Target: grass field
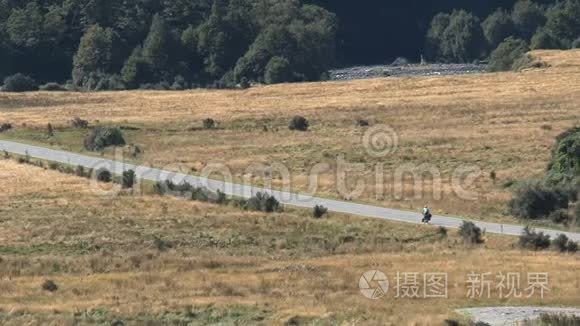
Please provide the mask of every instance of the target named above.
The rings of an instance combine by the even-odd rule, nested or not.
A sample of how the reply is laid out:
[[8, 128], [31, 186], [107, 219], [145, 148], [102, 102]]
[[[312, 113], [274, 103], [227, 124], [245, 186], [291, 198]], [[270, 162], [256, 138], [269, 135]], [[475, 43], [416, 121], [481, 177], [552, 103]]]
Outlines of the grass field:
[[[551, 251], [539, 252], [519, 251], [516, 238], [487, 235], [484, 245], [474, 247], [466, 246], [453, 230], [445, 238], [434, 228], [333, 214], [329, 218], [315, 220], [305, 211], [289, 209], [282, 213], [269, 214], [245, 212], [233, 207], [211, 205], [173, 198], [125, 193], [113, 198], [96, 196], [88, 180], [32, 166], [19, 164], [12, 160], [0, 160], [0, 178], [2, 182], [0, 223], [0, 322], [7, 325], [84, 324], [110, 323], [119, 319], [130, 325], [179, 323], [262, 324], [301, 323], [320, 324], [435, 325], [448, 318], [459, 318], [452, 309], [473, 306], [520, 305], [579, 306], [580, 283], [576, 274], [580, 256], [559, 254]], [[517, 272], [548, 272], [550, 292], [544, 297], [499, 299], [498, 289], [491, 288], [491, 298], [467, 299], [467, 274], [480, 273]], [[448, 273], [448, 299], [395, 299], [394, 278], [396, 271], [424, 273]], [[358, 282], [361, 275], [372, 268], [386, 272], [391, 282], [390, 293], [378, 300], [369, 300], [359, 293]], [[56, 292], [42, 291], [41, 284], [50, 278], [59, 286]]]
[[[493, 221], [510, 221], [506, 207], [514, 181], [540, 176], [544, 171], [555, 137], [564, 130], [580, 123], [580, 50], [565, 51], [536, 51], [533, 55], [549, 64], [550, 68], [529, 70], [521, 73], [502, 73], [446, 77], [389, 78], [347, 82], [288, 84], [239, 90], [197, 90], [181, 92], [162, 92], [140, 91], [108, 93], [54, 93], [0, 94], [0, 121], [12, 122], [16, 129], [3, 133], [0, 137], [45, 144], [74, 151], [83, 151], [82, 140], [88, 132], [70, 128], [69, 121], [76, 116], [89, 120], [92, 125], [113, 125], [124, 127], [126, 140], [142, 149], [142, 154], [134, 155], [134, 147], [126, 147], [126, 159], [153, 166], [196, 173], [213, 163], [223, 163], [231, 170], [235, 180], [261, 183], [259, 175], [249, 169], [256, 164], [280, 163], [289, 169], [292, 190], [305, 191], [309, 184], [308, 172], [317, 163], [329, 163], [329, 169], [319, 174], [317, 195], [338, 198], [349, 198], [337, 191], [337, 157], [342, 156], [346, 162], [363, 164], [365, 169], [349, 175], [350, 185], [360, 178], [366, 182], [366, 189], [356, 200], [410, 210], [419, 210], [427, 201], [438, 214], [453, 214]], [[396, 150], [388, 155], [373, 157], [366, 152], [361, 140], [370, 127], [360, 127], [355, 124], [356, 119], [367, 119], [372, 126], [387, 125], [395, 129], [397, 140]], [[289, 131], [287, 126], [291, 117], [298, 114], [307, 117], [312, 125], [306, 133]], [[453, 177], [464, 166], [478, 167], [481, 171], [472, 183], [461, 184], [462, 177]], [[477, 193], [476, 200], [459, 199], [452, 182], [460, 179], [461, 188]], [[204, 118], [213, 118], [219, 122], [217, 130], [204, 130], [201, 126]], [[53, 137], [46, 136], [46, 123], [50, 123], [57, 129]], [[275, 173], [273, 185], [278, 188], [285, 184]], [[376, 177], [376, 166], [383, 168], [383, 177]], [[382, 192], [375, 185], [385, 183]], [[397, 171], [403, 171], [401, 178], [397, 177]]]

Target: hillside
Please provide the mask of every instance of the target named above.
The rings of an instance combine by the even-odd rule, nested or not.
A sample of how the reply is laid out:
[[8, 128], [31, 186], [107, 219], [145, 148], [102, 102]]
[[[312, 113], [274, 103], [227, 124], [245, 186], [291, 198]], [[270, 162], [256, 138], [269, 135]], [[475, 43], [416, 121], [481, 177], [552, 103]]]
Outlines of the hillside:
[[[501, 73], [443, 77], [389, 78], [344, 82], [287, 84], [232, 91], [200, 90], [177, 92], [159, 92], [145, 91], [89, 93], [43, 92], [20, 94], [0, 93], [0, 121], [12, 123], [16, 128], [0, 135], [9, 138], [40, 143], [75, 151], [84, 151], [82, 143], [87, 131], [70, 128], [69, 120], [77, 116], [90, 121], [91, 125], [114, 125], [123, 127], [127, 142], [139, 147], [140, 153], [134, 157], [134, 148], [130, 146], [125, 150], [127, 159], [159, 167], [197, 173], [210, 163], [224, 163], [231, 169], [235, 181], [246, 181], [256, 175], [247, 169], [256, 163], [283, 163], [292, 175], [292, 190], [306, 191], [308, 170], [317, 163], [329, 163], [332, 170], [320, 173], [318, 194], [338, 198], [334, 171], [337, 156], [342, 155], [347, 162], [364, 164], [365, 169], [359, 173], [369, 185], [358, 200], [417, 211], [427, 201], [439, 213], [456, 214], [490, 220], [512, 220], [505, 213], [505, 205], [510, 195], [509, 185], [515, 181], [540, 175], [545, 168], [556, 135], [580, 121], [578, 106], [580, 94], [580, 51], [536, 51], [532, 55], [549, 64], [549, 68], [533, 69], [518, 73]], [[387, 124], [396, 131], [397, 149], [385, 157], [373, 157], [366, 152], [361, 139], [371, 127]], [[480, 169], [482, 173], [466, 190], [477, 190], [477, 200], [465, 201], [457, 197], [453, 189], [453, 174], [466, 165]], [[397, 183], [392, 179], [398, 168], [410, 173], [420, 172], [426, 165], [436, 175], [441, 174], [441, 187], [428, 175], [416, 182], [406, 177]], [[289, 131], [287, 127], [290, 117], [303, 114], [311, 122], [310, 130], [305, 133]], [[375, 170], [377, 164], [383, 166], [386, 182], [383, 196], [377, 196]], [[218, 120], [218, 128], [210, 130], [203, 129], [202, 120], [207, 118]], [[47, 122], [55, 127], [54, 137], [46, 137]], [[356, 127], [356, 119], [368, 120], [370, 127]], [[441, 192], [441, 198], [436, 201], [434, 187]], [[273, 184], [280, 188], [282, 182], [274, 178]], [[493, 171], [497, 179], [489, 178]]]

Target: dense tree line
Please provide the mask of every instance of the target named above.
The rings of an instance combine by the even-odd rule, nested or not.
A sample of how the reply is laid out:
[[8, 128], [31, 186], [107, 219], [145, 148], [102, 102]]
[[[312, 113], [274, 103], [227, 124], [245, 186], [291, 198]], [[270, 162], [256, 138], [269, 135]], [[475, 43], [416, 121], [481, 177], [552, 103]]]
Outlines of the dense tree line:
[[40, 0], [34, 1], [0, 0], [0, 78], [17, 73], [29, 75], [41, 82], [55, 81], [64, 82], [70, 79], [73, 86], [79, 89], [89, 90], [145, 87], [184, 88], [191, 84], [227, 86], [250, 81], [271, 82], [318, 80], [334, 62], [337, 20], [334, 14], [318, 6], [301, 3], [297, 0]]
[[[513, 8], [507, 9], [499, 8], [482, 20], [472, 13], [462, 10], [455, 10], [449, 13], [439, 13], [432, 19], [430, 28], [427, 35], [427, 45], [426, 52], [431, 60], [454, 62], [467, 62], [486, 58], [491, 55], [491, 59], [502, 60], [507, 57], [513, 63], [516, 58], [530, 49], [568, 49], [575, 46], [575, 42], [580, 36], [580, 0], [564, 0], [551, 5], [538, 3], [531, 0], [520, 0], [514, 4]], [[503, 70], [505, 64], [499, 64], [496, 70]], [[497, 60], [492, 60], [493, 66]]]
[[[362, 4], [354, 1], [311, 0], [0, 0], [0, 79], [19, 73], [33, 77], [38, 83], [70, 81], [68, 87], [85, 90], [138, 88], [165, 88], [182, 89], [193, 85], [225, 87], [248, 84], [253, 81], [267, 83], [319, 80], [329, 68], [336, 65], [383, 63], [402, 55], [416, 61], [422, 53], [431, 61], [464, 62], [501, 57], [500, 67], [507, 67], [513, 62], [502, 59], [515, 57], [531, 48], [569, 48], [580, 43], [580, 0], [492, 0], [486, 1], [444, 0], [438, 1], [416, 0], [369, 0]], [[19, 77], [13, 81], [22, 88], [37, 85]], [[57, 89], [57, 84], [46, 88]]]

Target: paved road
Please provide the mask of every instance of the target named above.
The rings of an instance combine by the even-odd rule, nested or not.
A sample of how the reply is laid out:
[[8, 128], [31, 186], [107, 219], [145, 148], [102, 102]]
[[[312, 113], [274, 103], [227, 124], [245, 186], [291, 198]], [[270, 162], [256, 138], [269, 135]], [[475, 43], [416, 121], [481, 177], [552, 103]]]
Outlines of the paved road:
[[[176, 183], [187, 182], [196, 186], [205, 186], [215, 191], [219, 189], [230, 195], [244, 198], [248, 198], [260, 191], [265, 191], [276, 197], [282, 204], [307, 208], [312, 208], [316, 205], [326, 206], [330, 211], [368, 217], [377, 218], [408, 223], [419, 224], [421, 217], [419, 213], [398, 210], [375, 206], [315, 197], [301, 194], [272, 190], [266, 190], [262, 188], [214, 180], [142, 166], [119, 162], [103, 158], [81, 155], [69, 152], [49, 149], [42, 147], [8, 141], [0, 140], [0, 151], [5, 150], [11, 153], [23, 155], [27, 154], [35, 158], [69, 164], [75, 166], [80, 165], [84, 167], [97, 169], [103, 167], [116, 174], [120, 174], [124, 171], [131, 169], [135, 171], [137, 176], [141, 179], [156, 181], [172, 180]], [[491, 233], [511, 235], [520, 235], [524, 227], [517, 225], [513, 225], [474, 221], [480, 227]], [[454, 217], [433, 215], [432, 225], [458, 228], [464, 219]], [[543, 229], [536, 229], [555, 237], [562, 232], [575, 241], [580, 241], [580, 233], [565, 232]]]

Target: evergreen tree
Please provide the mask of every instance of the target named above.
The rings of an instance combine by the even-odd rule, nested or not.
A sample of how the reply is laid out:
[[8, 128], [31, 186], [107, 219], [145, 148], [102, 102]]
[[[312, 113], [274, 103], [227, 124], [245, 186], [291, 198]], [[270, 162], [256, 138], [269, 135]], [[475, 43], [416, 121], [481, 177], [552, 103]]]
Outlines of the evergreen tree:
[[566, 48], [570, 48], [573, 42], [580, 34], [580, 0], [566, 0], [568, 1], [559, 2], [553, 7], [549, 9], [547, 15], [546, 32], [553, 36]]
[[121, 72], [121, 78], [126, 85], [130, 88], [137, 88], [141, 84], [147, 82], [149, 78], [148, 65], [146, 61], [144, 60], [141, 47], [137, 46], [127, 60], [124, 65]]
[[152, 75], [152, 78], [159, 81], [168, 79], [171, 73], [169, 72], [170, 54], [172, 50], [172, 45], [171, 36], [169, 31], [162, 16], [157, 13], [153, 18], [149, 33], [143, 45], [142, 54], [143, 59]]
[[114, 52], [116, 37], [115, 33], [110, 28], [103, 28], [98, 25], [91, 25], [81, 39], [78, 50], [74, 57], [72, 77], [75, 85], [81, 87], [87, 82], [91, 73], [94, 72], [108, 73], [112, 70], [115, 57], [115, 52]]

